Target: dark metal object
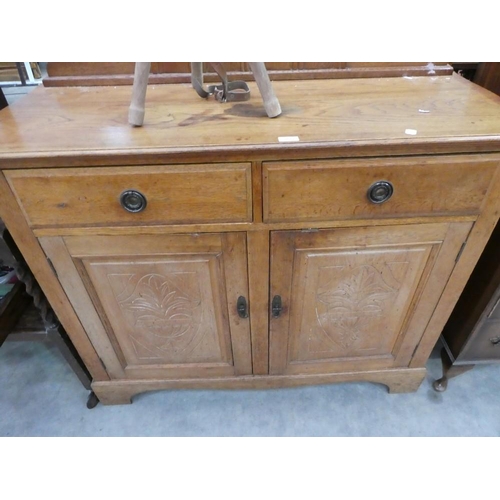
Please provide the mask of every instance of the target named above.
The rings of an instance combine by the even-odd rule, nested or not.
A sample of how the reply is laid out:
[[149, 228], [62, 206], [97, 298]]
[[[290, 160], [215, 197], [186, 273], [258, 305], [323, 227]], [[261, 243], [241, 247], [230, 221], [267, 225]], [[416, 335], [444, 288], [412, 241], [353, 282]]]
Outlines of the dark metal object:
[[120, 196], [120, 203], [123, 208], [129, 212], [133, 213], [137, 213], [142, 211], [146, 208], [147, 204], [147, 199], [143, 194], [136, 190], [127, 190], [122, 192]]
[[95, 393], [93, 391], [89, 394], [86, 405], [88, 409], [92, 409], [96, 407], [99, 402], [99, 400]]
[[240, 296], [237, 301], [237, 311], [240, 318], [248, 318], [248, 307], [247, 302], [245, 297], [241, 296]]
[[206, 90], [197, 78], [192, 78], [192, 83], [199, 96], [203, 98], [207, 98], [213, 95], [218, 102], [238, 102], [250, 100], [250, 90], [246, 82], [238, 80], [238, 81], [229, 82], [226, 71], [221, 63], [210, 63], [223, 82], [221, 85], [209, 85]]
[[390, 199], [393, 194], [394, 190], [392, 184], [388, 181], [378, 181], [371, 185], [367, 192], [367, 196], [370, 202], [377, 204], [383, 203]]
[[271, 313], [273, 318], [278, 318], [281, 314], [283, 308], [282, 307], [282, 301], [281, 296], [277, 295], [275, 295], [272, 301], [271, 309]]

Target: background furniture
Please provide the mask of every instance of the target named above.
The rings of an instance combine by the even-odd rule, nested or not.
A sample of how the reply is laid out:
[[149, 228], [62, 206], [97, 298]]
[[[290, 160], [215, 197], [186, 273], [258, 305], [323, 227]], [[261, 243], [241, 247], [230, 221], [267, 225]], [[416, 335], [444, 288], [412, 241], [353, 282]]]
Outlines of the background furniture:
[[[390, 63], [380, 62], [265, 62], [266, 66], [272, 81], [286, 80], [372, 78], [404, 76], [450, 75], [454, 69], [449, 63], [403, 62]], [[45, 86], [131, 85], [133, 81], [135, 63], [54, 62], [48, 63], [47, 70], [48, 76], [42, 81]], [[182, 83], [191, 83], [190, 62], [152, 62], [149, 84]], [[254, 79], [247, 62], [229, 62], [224, 64], [231, 80], [242, 79], [246, 81]], [[208, 64], [204, 69], [204, 80], [209, 83], [220, 79]]]
[[[0, 227], [0, 237], [7, 245], [17, 262], [17, 272], [20, 279], [9, 294], [0, 301], [0, 347], [6, 341], [40, 341], [54, 344], [87, 390], [91, 390], [91, 377], [88, 371], [61, 324], [60, 324], [41, 289], [26, 264], [22, 256], [9, 233], [4, 227]], [[86, 405], [89, 409], [94, 408], [98, 402], [96, 395], [91, 391]]]
[[241, 103], [227, 106], [200, 100], [189, 86], [161, 85], [148, 95], [148, 117], [142, 129], [132, 129], [126, 121], [130, 87], [39, 88], [1, 116], [4, 126], [0, 134], [0, 195], [9, 202], [0, 207], [1, 214], [94, 378], [92, 388], [104, 404], [127, 403], [138, 392], [169, 388], [227, 388], [274, 387], [361, 380], [384, 383], [394, 392], [415, 391], [425, 376], [425, 364], [498, 219], [500, 207], [500, 127], [499, 98], [454, 74], [427, 78], [402, 78], [275, 81], [274, 86], [284, 111], [280, 119], [268, 120], [260, 103]]
[[444, 347], [441, 352], [443, 367], [443, 377], [435, 381], [432, 387], [441, 392], [446, 390], [449, 379], [470, 370], [477, 364], [496, 363], [500, 362], [500, 225], [497, 225], [489, 242], [443, 331], [441, 338]]
[[0, 88], [0, 110], [8, 106], [8, 103], [6, 99], [3, 91], [1, 87]]
[[479, 85], [497, 94], [500, 94], [500, 62], [488, 62], [486, 63], [479, 63], [473, 81]]
[[[497, 226], [483, 254], [449, 320], [440, 339], [443, 344], [441, 355], [443, 370], [443, 376], [434, 382], [433, 387], [440, 392], [447, 390], [448, 380], [473, 368], [475, 364], [498, 362], [500, 355], [495, 348], [500, 340], [500, 317], [497, 310], [500, 294], [500, 261], [498, 251], [500, 243], [500, 227]], [[468, 79], [500, 95], [500, 63], [490, 62], [488, 63], [460, 63], [463, 73]]]
[[16, 85], [20, 85], [24, 86], [29, 85], [37, 85], [41, 83], [42, 75], [37, 62], [0, 62], [0, 85], [9, 86]]

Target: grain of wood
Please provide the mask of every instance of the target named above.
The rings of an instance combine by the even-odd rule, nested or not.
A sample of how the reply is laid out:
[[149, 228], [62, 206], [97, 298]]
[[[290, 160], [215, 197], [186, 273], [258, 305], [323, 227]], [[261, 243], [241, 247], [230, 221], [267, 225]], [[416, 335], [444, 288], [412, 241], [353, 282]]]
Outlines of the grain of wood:
[[257, 375], [263, 375], [269, 373], [269, 253], [269, 233], [267, 230], [247, 233], [248, 263], [250, 309], [251, 333], [253, 368], [253, 373]]
[[[454, 215], [478, 214], [499, 160], [498, 156], [485, 156], [398, 158], [354, 160], [267, 162], [263, 163], [264, 189], [264, 218], [265, 222], [311, 221], [402, 216], [444, 215], [448, 213]], [[371, 203], [367, 195], [369, 188], [380, 180], [392, 183], [394, 193], [386, 202], [379, 204]]]
[[[278, 120], [269, 120], [257, 102], [207, 105], [188, 85], [170, 85], [151, 87], [147, 126], [132, 129], [124, 117], [130, 98], [130, 89], [109, 87], [79, 88], [37, 88], [14, 106], [0, 111], [0, 167], [15, 168], [21, 163], [25, 169], [45, 165], [116, 165], [147, 164], [150, 157], [158, 163], [174, 157], [174, 162], [212, 162], [263, 159], [313, 158], [358, 155], [367, 156], [500, 151], [500, 117], [497, 111], [500, 98], [456, 75], [439, 77], [406, 79], [400, 78], [324, 81], [274, 82], [275, 91], [280, 97], [283, 113]], [[281, 144], [277, 142], [280, 136], [299, 136], [301, 142]], [[403, 132], [408, 128], [418, 129], [417, 137], [409, 137]], [[432, 112], [424, 114], [418, 112], [423, 106]], [[250, 83], [251, 91], [258, 92], [255, 84]]]
[[[6, 172], [7, 177], [32, 226], [39, 227], [60, 225], [73, 226], [121, 224], [126, 225], [143, 225], [164, 222], [176, 223], [252, 221], [252, 191], [250, 163], [238, 164], [227, 164], [150, 167], [146, 166], [134, 168], [60, 169], [39, 170], [35, 172], [25, 170]], [[139, 191], [147, 200], [146, 210], [138, 213], [129, 213], [120, 205], [120, 194], [131, 189]]]

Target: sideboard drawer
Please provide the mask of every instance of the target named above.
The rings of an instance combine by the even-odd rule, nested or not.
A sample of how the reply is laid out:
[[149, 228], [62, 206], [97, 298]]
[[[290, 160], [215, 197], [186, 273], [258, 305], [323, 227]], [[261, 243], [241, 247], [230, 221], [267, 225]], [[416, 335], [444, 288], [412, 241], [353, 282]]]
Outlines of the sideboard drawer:
[[[491, 160], [485, 156], [481, 158], [466, 156], [460, 158], [452, 157], [408, 158], [267, 162], [263, 166], [264, 188], [264, 217], [266, 222], [307, 221], [438, 215], [478, 215], [499, 160]], [[374, 202], [370, 201], [368, 195], [370, 188], [374, 190]], [[387, 200], [377, 203], [385, 194], [389, 196]]]
[[[235, 163], [229, 164], [123, 167], [75, 168], [7, 171], [6, 176], [32, 227], [65, 226], [89, 226], [143, 224], [231, 222], [244, 222], [252, 220], [251, 169], [250, 163]], [[121, 199], [127, 191], [133, 193]], [[141, 194], [144, 198], [139, 200]]]
[[490, 360], [500, 360], [500, 320], [487, 320], [478, 329], [464, 347], [460, 355], [460, 362], [478, 362]]

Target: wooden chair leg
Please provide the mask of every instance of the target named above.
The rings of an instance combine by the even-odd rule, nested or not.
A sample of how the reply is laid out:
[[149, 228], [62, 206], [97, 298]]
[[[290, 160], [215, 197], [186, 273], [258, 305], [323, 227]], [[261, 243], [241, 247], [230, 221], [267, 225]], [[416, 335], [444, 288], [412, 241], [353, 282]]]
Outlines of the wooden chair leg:
[[9, 105], [5, 96], [2, 88], [0, 88], [0, 110], [5, 108]]
[[92, 379], [87, 369], [81, 360], [81, 358], [72, 344], [62, 326], [61, 326], [47, 330], [48, 340], [53, 343], [54, 343], [62, 355], [82, 384], [87, 390], [91, 390], [91, 385]]
[[148, 80], [151, 64], [150, 62], [136, 62], [135, 69], [131, 103], [129, 109], [128, 119], [130, 124], [136, 126], [142, 126], [144, 121], [145, 111], [145, 102]]
[[264, 63], [262, 62], [248, 62], [253, 73], [264, 103], [264, 107], [268, 116], [272, 118], [279, 116], [282, 112], [280, 104], [274, 92], [274, 90]]
[[442, 392], [446, 391], [448, 384], [448, 380], [464, 373], [474, 368], [474, 364], [468, 365], [453, 365], [452, 361], [451, 361], [445, 348], [441, 349], [441, 357], [443, 372], [443, 376], [437, 380], [433, 382], [433, 387], [435, 391]]
[[202, 86], [203, 84], [203, 63], [201, 62], [191, 62], [191, 82], [193, 85], [193, 80], [197, 80]]
[[13, 288], [0, 302], [0, 347], [11, 333], [24, 310], [31, 301], [31, 297], [25, 293], [25, 284], [19, 281], [15, 284]]

